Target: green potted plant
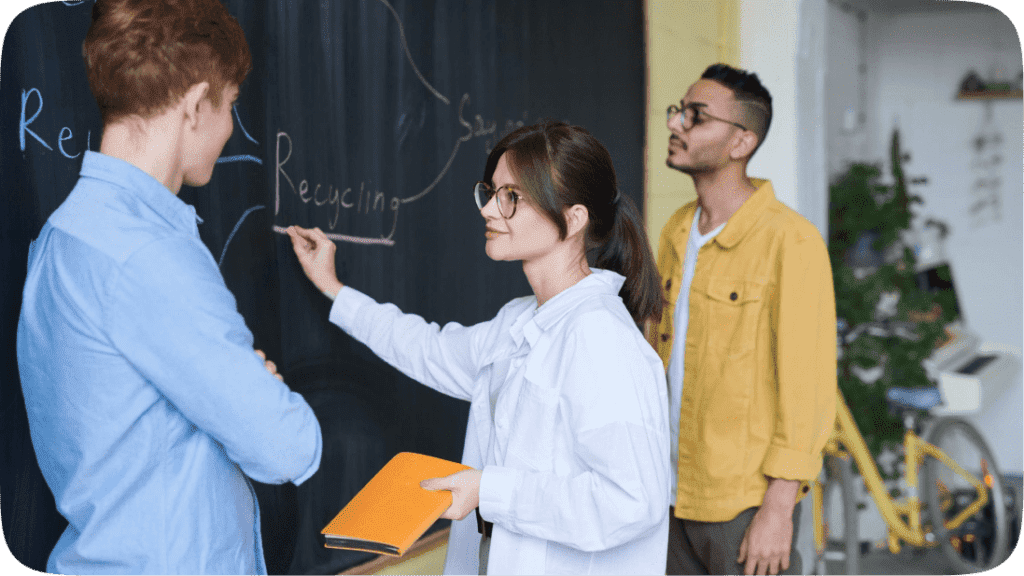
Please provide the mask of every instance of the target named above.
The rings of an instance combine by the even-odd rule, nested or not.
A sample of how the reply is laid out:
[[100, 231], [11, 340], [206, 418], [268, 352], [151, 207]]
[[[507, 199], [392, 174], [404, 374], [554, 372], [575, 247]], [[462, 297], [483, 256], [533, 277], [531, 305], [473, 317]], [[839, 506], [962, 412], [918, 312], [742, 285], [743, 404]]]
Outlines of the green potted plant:
[[[888, 409], [884, 395], [889, 387], [934, 387], [922, 364], [944, 337], [944, 326], [952, 319], [953, 307], [939, 305], [940, 296], [919, 285], [914, 251], [905, 239], [913, 221], [912, 205], [921, 202], [920, 197], [909, 193], [903, 165], [910, 157], [900, 149], [899, 134], [895, 131], [890, 146], [891, 182], [883, 184], [878, 166], [859, 163], [853, 165], [830, 186], [829, 225], [828, 242], [835, 286], [839, 339], [838, 384], [875, 459], [886, 449], [895, 450], [902, 440], [903, 425], [899, 417]], [[882, 474], [891, 478], [896, 475], [893, 466], [879, 461]]]

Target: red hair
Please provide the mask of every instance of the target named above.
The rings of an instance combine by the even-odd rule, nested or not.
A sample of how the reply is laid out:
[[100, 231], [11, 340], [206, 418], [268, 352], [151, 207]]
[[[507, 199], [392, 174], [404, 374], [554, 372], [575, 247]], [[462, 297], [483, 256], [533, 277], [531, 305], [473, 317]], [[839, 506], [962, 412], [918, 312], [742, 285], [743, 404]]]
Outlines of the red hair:
[[219, 0], [97, 0], [92, 11], [92, 23], [83, 42], [83, 55], [91, 89], [99, 107], [105, 124], [133, 115], [149, 118], [177, 102], [191, 86], [205, 81], [210, 83], [209, 99], [215, 107], [219, 107], [222, 93], [227, 84], [239, 86], [251, 69], [251, 54], [240, 25]]

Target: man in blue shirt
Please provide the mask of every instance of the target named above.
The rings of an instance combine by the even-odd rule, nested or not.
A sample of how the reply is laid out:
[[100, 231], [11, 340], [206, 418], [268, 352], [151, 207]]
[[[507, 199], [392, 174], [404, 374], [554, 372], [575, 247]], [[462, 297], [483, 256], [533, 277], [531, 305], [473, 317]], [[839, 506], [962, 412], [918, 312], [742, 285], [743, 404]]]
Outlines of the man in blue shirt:
[[232, 128], [231, 106], [252, 63], [241, 27], [218, 0], [97, 0], [83, 49], [90, 85], [103, 114], [104, 130], [100, 153], [86, 152], [77, 186], [50, 217], [31, 247], [17, 342], [18, 361], [35, 453], [58, 508], [69, 524], [49, 558], [48, 573], [266, 573], [256, 497], [246, 476], [265, 483], [303, 482], [319, 468], [322, 443], [319, 425], [307, 402], [278, 380], [252, 348], [253, 339], [208, 250], [199, 239], [195, 210], [176, 196], [182, 185], [205, 186]]

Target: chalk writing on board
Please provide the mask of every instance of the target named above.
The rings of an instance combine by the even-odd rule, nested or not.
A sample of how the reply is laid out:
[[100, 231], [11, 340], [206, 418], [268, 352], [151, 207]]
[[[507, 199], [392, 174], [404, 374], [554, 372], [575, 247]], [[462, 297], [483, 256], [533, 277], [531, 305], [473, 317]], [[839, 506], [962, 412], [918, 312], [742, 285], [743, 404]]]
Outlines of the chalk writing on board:
[[[19, 124], [19, 135], [20, 151], [25, 152], [27, 144], [27, 136], [30, 136], [49, 151], [54, 150], [41, 136], [29, 126], [38, 119], [44, 108], [44, 101], [42, 93], [36, 88], [31, 88], [27, 90], [22, 90], [20, 119]], [[64, 143], [72, 139], [74, 135], [70, 127], [66, 126], [61, 128], [57, 138], [58, 150], [65, 158], [74, 159], [81, 155], [81, 151], [75, 154], [69, 153], [65, 148]], [[31, 117], [28, 117], [29, 104], [34, 104], [34, 100], [38, 100], [38, 107], [34, 108]], [[86, 149], [91, 149], [91, 131], [87, 131]]]
[[[462, 97], [457, 108], [456, 127], [461, 133], [456, 139], [448, 159], [435, 178], [421, 190], [404, 197], [375, 189], [373, 184], [364, 181], [344, 187], [292, 178], [286, 165], [292, 156], [293, 144], [290, 136], [283, 130], [278, 132], [276, 141], [275, 190], [275, 217], [280, 211], [282, 190], [306, 204], [310, 204], [328, 213], [328, 236], [341, 241], [367, 245], [393, 246], [400, 206], [423, 198], [436, 188], [449, 172], [463, 144], [477, 138], [485, 138], [484, 149], [488, 153], [500, 138], [512, 130], [523, 125], [528, 113], [524, 112], [522, 120], [505, 120], [504, 130], [498, 131], [499, 120], [486, 120], [480, 113], [466, 118], [465, 109], [472, 99], [467, 92]], [[30, 139], [52, 152], [54, 148], [50, 143], [55, 141], [31, 127], [44, 111], [43, 95], [36, 87], [23, 91], [19, 134], [21, 150], [25, 151]], [[334, 232], [342, 210], [348, 213], [365, 215], [391, 213], [390, 230], [376, 239]], [[402, 50], [415, 75], [432, 96], [447, 105], [451, 105], [450, 100], [430, 83], [417, 66], [409, 47], [404, 25], [398, 13], [388, 0], [378, 0], [397, 24]], [[73, 159], [82, 156], [81, 146], [76, 147], [69, 143], [75, 136], [70, 126], [64, 126], [56, 136], [56, 147], [63, 157]], [[216, 163], [248, 162], [261, 165], [265, 162], [258, 153], [244, 153], [219, 157]], [[233, 106], [233, 115], [242, 136], [256, 146], [261, 145], [245, 127], [238, 106]], [[248, 209], [236, 224], [223, 249], [220, 262], [224, 259], [229, 244], [248, 216], [263, 205]], [[87, 3], [83, 0], [63, 2], [67, 6], [77, 6]], [[86, 135], [86, 149], [91, 149], [91, 130]], [[285, 227], [274, 225], [274, 232], [283, 233]]]
[[245, 138], [254, 144], [259, 145], [259, 142], [254, 138], [249, 133], [245, 128], [242, 122], [238, 112], [238, 108], [237, 105], [233, 107], [233, 111], [236, 119], [240, 128], [244, 134]]
[[474, 135], [473, 126], [462, 118], [462, 112], [465, 105], [470, 99], [468, 94], [464, 94], [460, 102], [458, 118], [460, 124], [467, 128], [467, 132], [456, 140], [453, 150], [447, 162], [436, 178], [422, 191], [413, 196], [401, 199], [401, 203], [407, 203], [415, 201], [423, 197], [436, 187], [441, 180], [447, 173], [451, 166], [462, 143], [472, 139]]
[[[366, 182], [360, 182], [358, 189], [353, 186], [342, 188], [333, 184], [311, 183], [306, 179], [296, 181], [286, 170], [286, 166], [292, 156], [293, 146], [291, 136], [282, 131], [277, 134], [277, 142], [275, 158], [275, 217], [280, 213], [282, 187], [305, 204], [312, 202], [314, 206], [329, 211], [329, 227], [332, 231], [336, 225], [342, 209], [358, 214], [383, 213], [386, 207], [390, 207], [392, 214], [392, 223], [391, 232], [384, 239], [388, 242], [368, 242], [361, 240], [357, 243], [370, 244], [394, 245], [391, 241], [397, 226], [398, 212], [401, 203], [400, 199], [393, 197], [389, 200], [384, 192], [368, 187]], [[358, 236], [342, 235], [345, 242]]]
[[229, 245], [247, 217], [252, 213], [258, 210], [265, 208], [265, 206], [259, 205], [248, 209], [243, 214], [232, 230], [228, 237], [222, 250], [222, 253], [218, 262], [218, 267], [222, 266]]
[[[32, 124], [37, 121], [43, 112], [45, 104], [42, 92], [38, 88], [22, 89], [19, 125], [19, 143], [21, 152], [25, 152], [30, 138], [51, 152], [54, 150], [45, 137], [32, 128]], [[76, 159], [82, 155], [82, 149], [76, 152], [67, 150], [71, 145], [64, 145], [75, 137], [71, 126], [63, 126], [56, 137], [57, 148], [60, 154], [67, 159]], [[218, 158], [217, 164], [244, 161], [263, 165], [262, 159], [249, 153]], [[239, 115], [238, 107], [234, 105], [233, 112], [242, 133], [247, 140], [257, 145], [260, 143], [246, 130]], [[91, 141], [91, 130], [87, 130], [85, 149], [92, 150]]]
[[[474, 123], [464, 118], [464, 109], [471, 99], [469, 94], [463, 94], [458, 107], [457, 121], [463, 132], [456, 140], [448, 160], [433, 181], [416, 194], [406, 197], [390, 196], [384, 191], [378, 190], [364, 181], [359, 183], [358, 190], [354, 185], [342, 187], [331, 183], [313, 182], [295, 175], [288, 165], [295, 151], [293, 140], [286, 131], [278, 131], [275, 155], [275, 191], [274, 214], [276, 218], [280, 213], [283, 195], [288, 198], [296, 198], [303, 203], [327, 213], [328, 219], [328, 236], [336, 240], [367, 245], [394, 246], [394, 233], [397, 229], [399, 208], [403, 205], [421, 199], [433, 190], [445, 176], [453, 164], [461, 145], [475, 138], [487, 137], [494, 140], [492, 144], [512, 130], [523, 125], [523, 121], [506, 121], [504, 130], [499, 134], [497, 120], [487, 121], [479, 114], [474, 116]], [[377, 238], [335, 233], [334, 229], [342, 212], [367, 215], [374, 213], [383, 214], [388, 208], [392, 214], [390, 232]], [[285, 226], [275, 226], [274, 231], [284, 234]]]
[[411, 66], [419, 79], [432, 94], [447, 105], [450, 104], [449, 100], [434, 88], [424, 77], [416, 65], [409, 50], [406, 38], [403, 24], [397, 12], [387, 0], [379, 0], [390, 12], [394, 18], [398, 26], [401, 41], [404, 52]]
[[[458, 108], [458, 122], [467, 131], [456, 140], [453, 150], [447, 162], [434, 181], [422, 191], [413, 196], [401, 199], [402, 204], [420, 199], [432, 190], [448, 172], [456, 156], [461, 144], [477, 137], [490, 136], [485, 143], [485, 152], [489, 153], [498, 140], [517, 128], [525, 125], [523, 120], [515, 121], [507, 120], [505, 130], [499, 134], [496, 134], [498, 121], [485, 121], [480, 114], [475, 115], [473, 124], [463, 118], [463, 110], [466, 104], [470, 102], [470, 97], [468, 93], [463, 95]], [[524, 111], [523, 118], [527, 118], [528, 114]]]
[[[367, 245], [393, 246], [400, 205], [417, 201], [431, 192], [445, 177], [453, 164], [461, 145], [475, 138], [488, 136], [485, 147], [488, 153], [498, 139], [517, 127], [523, 126], [528, 113], [523, 112], [523, 120], [507, 120], [503, 133], [497, 134], [498, 121], [485, 121], [482, 115], [476, 114], [471, 122], [464, 118], [464, 109], [470, 101], [470, 95], [466, 92], [460, 100], [457, 111], [457, 121], [464, 131], [456, 140], [447, 161], [436, 177], [425, 188], [410, 196], [400, 198], [395, 194], [389, 200], [385, 192], [366, 189], [366, 182], [360, 182], [358, 193], [352, 185], [344, 188], [331, 184], [311, 183], [307, 179], [294, 180], [285, 168], [292, 156], [294, 146], [291, 138], [286, 131], [280, 130], [277, 135], [275, 159], [275, 217], [280, 214], [282, 182], [287, 186], [286, 190], [306, 204], [312, 202], [314, 206], [329, 211], [328, 236], [336, 240]], [[387, 236], [372, 238], [333, 232], [342, 209], [368, 215], [372, 211], [383, 213], [386, 207], [390, 208], [392, 215], [391, 229]], [[431, 94], [446, 105], [450, 105], [450, 101], [430, 84], [417, 67], [408, 46], [403, 24], [397, 12], [387, 0], [379, 0], [388, 10], [397, 23], [404, 53], [408, 62], [423, 85]], [[275, 225], [274, 231], [283, 234], [286, 227]], [[286, 152], [282, 156], [282, 144], [286, 145]]]
[[[224, 156], [217, 159], [218, 164], [244, 161], [251, 162], [262, 165], [263, 163], [262, 159], [256, 156], [248, 154], [242, 154], [238, 155]], [[233, 106], [233, 110], [236, 121], [245, 138], [254, 144], [259, 145], [259, 142], [254, 138], [249, 133], [245, 128], [239, 115], [238, 106]]]
[[[370, 238], [331, 232], [327, 236], [335, 240], [367, 245], [394, 246], [393, 236], [397, 228], [399, 206], [422, 198], [438, 184], [450, 167], [461, 143], [467, 140], [465, 136], [458, 139], [446, 165], [434, 181], [418, 194], [407, 198], [392, 197], [388, 203], [382, 191], [366, 191], [366, 182], [361, 182], [358, 194], [353, 187], [339, 188], [329, 184], [321, 196], [320, 191], [324, 186], [320, 183], [314, 184], [313, 191], [309, 191], [310, 183], [304, 179], [299, 181], [298, 187], [283, 168], [291, 157], [293, 146], [291, 137], [285, 131], [279, 131], [277, 135], [275, 181], [275, 217], [280, 211], [282, 177], [293, 194], [297, 194], [302, 202], [307, 203], [311, 201], [318, 207], [326, 206], [328, 210], [333, 210], [333, 215], [329, 222], [329, 228], [333, 231], [342, 208], [349, 210], [354, 207], [356, 213], [369, 214], [370, 210], [383, 212], [387, 203], [392, 213], [392, 226], [389, 235], [378, 238]], [[397, 12], [387, 0], [378, 0], [389, 12], [396, 22], [403, 51], [408, 62], [419, 80], [432, 95], [446, 105], [450, 105], [450, 100], [431, 85], [418, 68], [409, 49], [403, 22]], [[282, 141], [287, 144], [287, 153], [282, 161], [281, 150]], [[283, 234], [286, 227], [274, 225], [274, 231]], [[462, 107], [468, 99], [468, 94], [463, 97], [459, 109], [461, 114]], [[461, 122], [472, 130], [472, 126], [463, 121]], [[350, 199], [354, 194], [355, 202]]]

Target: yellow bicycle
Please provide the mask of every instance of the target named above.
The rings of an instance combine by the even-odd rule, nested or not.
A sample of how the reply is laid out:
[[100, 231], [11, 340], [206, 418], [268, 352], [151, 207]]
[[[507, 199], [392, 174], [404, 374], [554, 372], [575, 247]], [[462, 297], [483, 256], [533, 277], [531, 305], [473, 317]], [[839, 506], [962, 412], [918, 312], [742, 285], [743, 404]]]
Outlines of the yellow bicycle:
[[[898, 554], [902, 542], [917, 547], [941, 547], [952, 565], [962, 573], [983, 571], [997, 565], [1007, 557], [1010, 529], [1003, 483], [990, 450], [977, 430], [966, 421], [955, 417], [931, 418], [923, 437], [918, 435], [918, 412], [942, 404], [938, 390], [933, 388], [917, 389], [891, 388], [887, 396], [890, 405], [902, 413], [905, 426], [903, 464], [904, 494], [899, 499], [890, 494], [841, 394], [837, 392], [837, 417], [834, 431], [824, 450], [827, 465], [824, 484], [820, 479], [811, 485], [814, 516], [814, 537], [817, 556], [816, 573], [825, 574], [825, 559], [845, 559], [845, 574], [858, 574], [861, 548], [857, 532], [857, 501], [851, 461], [855, 464], [888, 529], [888, 548]], [[842, 540], [836, 538], [838, 530], [831, 530], [836, 515], [841, 517]]]

